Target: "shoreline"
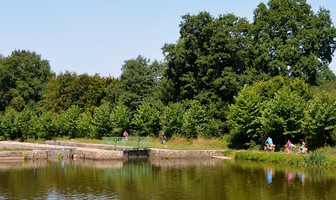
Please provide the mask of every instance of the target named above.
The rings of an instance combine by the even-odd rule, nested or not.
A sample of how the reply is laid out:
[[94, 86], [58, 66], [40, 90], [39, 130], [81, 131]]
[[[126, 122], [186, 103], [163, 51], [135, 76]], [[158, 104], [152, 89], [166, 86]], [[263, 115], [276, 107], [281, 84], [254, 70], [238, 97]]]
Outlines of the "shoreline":
[[144, 157], [153, 158], [172, 159], [199, 158], [209, 158], [223, 156], [223, 150], [172, 150], [152, 148], [144, 149], [132, 149], [128, 148], [116, 150], [111, 150], [113, 149], [111, 145], [80, 143], [58, 141], [60, 142], [48, 141], [44, 144], [38, 144], [22, 142], [4, 141], [0, 141], [0, 148], [30, 148], [34, 150], [30, 151], [0, 151], [0, 159], [3, 160], [7, 159], [10, 160], [17, 159], [21, 160], [26, 159], [46, 159], [65, 158], [99, 160], [117, 160], [126, 159], [134, 157]]

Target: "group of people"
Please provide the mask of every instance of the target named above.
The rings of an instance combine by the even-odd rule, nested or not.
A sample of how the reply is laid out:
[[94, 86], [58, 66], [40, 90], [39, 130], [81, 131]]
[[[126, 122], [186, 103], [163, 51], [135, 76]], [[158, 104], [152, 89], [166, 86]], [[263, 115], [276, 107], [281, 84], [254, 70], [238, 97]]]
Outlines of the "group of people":
[[[264, 150], [267, 151], [274, 151], [275, 149], [275, 145], [273, 144], [273, 140], [269, 137], [268, 137], [265, 143], [265, 145]], [[294, 149], [297, 147], [293, 144], [292, 144], [290, 140], [288, 140], [285, 146], [285, 151], [287, 154], [292, 153], [293, 149]], [[299, 149], [298, 148], [298, 153], [303, 154], [307, 153], [307, 149], [305, 145], [306, 145], [304, 141], [302, 139], [302, 143]]]

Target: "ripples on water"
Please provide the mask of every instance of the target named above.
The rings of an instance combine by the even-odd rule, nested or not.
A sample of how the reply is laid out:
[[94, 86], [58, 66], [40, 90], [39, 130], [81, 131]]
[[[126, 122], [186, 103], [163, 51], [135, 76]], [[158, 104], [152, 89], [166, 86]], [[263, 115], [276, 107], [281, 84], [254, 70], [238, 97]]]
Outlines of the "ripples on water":
[[43, 160], [23, 162], [0, 162], [0, 199], [132, 199], [190, 199], [194, 200], [201, 199], [261, 199], [336, 199], [336, 172], [332, 170], [318, 169], [308, 169], [290, 166], [256, 162], [234, 161], [224, 161], [216, 159], [163, 159], [145, 160], [105, 161], [76, 160], [78, 161], [67, 160], [59, 162], [54, 162]]

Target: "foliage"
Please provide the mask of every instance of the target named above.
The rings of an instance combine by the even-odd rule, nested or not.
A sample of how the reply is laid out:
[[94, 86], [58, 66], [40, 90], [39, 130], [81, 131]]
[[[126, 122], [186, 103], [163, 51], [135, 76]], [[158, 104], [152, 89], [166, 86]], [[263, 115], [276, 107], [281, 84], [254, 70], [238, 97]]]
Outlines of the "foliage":
[[68, 136], [71, 138], [75, 138], [79, 135], [79, 131], [77, 125], [79, 118], [81, 114], [81, 109], [77, 106], [71, 106], [65, 113], [60, 123], [61, 123], [60, 128], [62, 131], [63, 135], [59, 135], [62, 136]]
[[93, 115], [92, 121], [93, 127], [93, 131], [90, 136], [91, 138], [100, 139], [103, 137], [107, 137], [111, 136], [111, 132], [112, 128], [111, 124], [110, 111], [108, 107], [104, 106], [99, 106], [101, 107], [96, 108]]
[[321, 147], [327, 144], [332, 145], [336, 145], [336, 99], [327, 93], [325, 91], [314, 96], [308, 103], [307, 108], [305, 112], [305, 119], [304, 128], [307, 140], [311, 148]]
[[170, 137], [173, 135], [181, 135], [182, 133], [181, 131], [183, 122], [183, 118], [184, 108], [182, 104], [178, 102], [176, 103], [169, 103], [168, 106], [166, 106], [164, 111], [160, 119], [162, 127], [165, 133], [166, 137]]
[[74, 73], [66, 71], [65, 73], [61, 73], [57, 76], [52, 78], [48, 83], [46, 87], [47, 89], [43, 96], [43, 100], [41, 102], [42, 106], [49, 110], [56, 112], [64, 111], [68, 109], [72, 106], [77, 106], [83, 109], [89, 109], [93, 107], [98, 107], [102, 104], [103, 100], [106, 96], [106, 91], [107, 85], [111, 82], [115, 80], [111, 78], [102, 78], [97, 75], [91, 76], [86, 74], [78, 75]]
[[317, 84], [322, 80], [329, 78], [335, 78], [335, 76], [329, 76], [330, 70], [327, 66], [331, 61], [333, 52], [334, 52], [336, 43], [335, 38], [336, 34], [336, 30], [332, 23], [329, 11], [321, 8], [318, 13], [314, 14], [311, 6], [304, 1], [288, 0], [269, 0], [268, 7], [263, 3], [260, 3], [254, 12], [254, 19], [252, 24], [250, 33], [253, 40], [251, 47], [251, 65], [273, 76], [280, 75], [294, 77], [300, 77], [312, 85]]
[[284, 78], [280, 76], [265, 82], [258, 82], [251, 86], [246, 86], [239, 92], [237, 97], [235, 97], [235, 103], [229, 106], [230, 112], [228, 116], [228, 124], [230, 128], [230, 144], [235, 148], [249, 148], [256, 144], [263, 145], [268, 135], [272, 137], [278, 142], [285, 142], [285, 138], [289, 137], [295, 139], [298, 141], [302, 133], [301, 127], [304, 119], [304, 114], [305, 102], [310, 96], [308, 85], [301, 80], [297, 79], [292, 80]]
[[249, 148], [249, 143], [252, 141], [258, 141], [260, 144], [260, 138], [264, 137], [262, 129], [262, 122], [261, 120], [263, 107], [264, 105], [262, 102], [262, 96], [257, 89], [258, 85], [253, 86], [246, 86], [239, 92], [237, 97], [234, 97], [235, 103], [229, 106], [228, 124], [230, 131], [230, 141], [231, 147], [238, 148]]
[[[271, 136], [278, 145], [290, 138], [295, 142], [305, 138], [310, 148], [336, 144], [335, 88], [336, 78], [329, 68], [336, 45], [336, 30], [331, 20], [329, 11], [322, 8], [315, 14], [306, 1], [286, 0], [269, 0], [268, 4], [260, 3], [254, 12], [254, 18], [252, 23], [233, 14], [220, 15], [215, 17], [206, 12], [201, 12], [195, 15], [185, 14], [180, 23], [180, 36], [176, 43], [164, 45], [162, 49], [164, 56], [164, 62], [152, 61], [142, 56], [124, 61], [120, 78], [93, 76], [66, 71], [56, 76], [51, 72], [49, 62], [34, 52], [16, 49], [9, 57], [0, 56], [0, 140], [15, 139], [48, 139], [59, 137], [75, 138], [80, 137], [101, 138], [105, 136], [118, 136], [125, 129], [140, 135], [157, 135], [161, 129], [169, 136], [183, 136], [188, 138], [205, 137], [224, 137], [229, 139], [231, 147], [249, 149], [262, 146], [267, 136]], [[309, 86], [314, 86], [311, 94]], [[321, 90], [325, 90], [330, 94], [324, 94]]]
[[291, 138], [293, 142], [298, 142], [303, 138], [301, 129], [304, 118], [304, 114], [305, 102], [304, 98], [295, 92], [291, 92], [289, 88], [285, 87], [276, 93], [274, 99], [270, 99], [267, 103], [265, 108], [263, 111], [262, 124], [267, 134], [272, 137], [276, 141], [285, 143], [287, 139]]
[[149, 102], [143, 101], [141, 105], [138, 107], [137, 111], [134, 116], [134, 120], [133, 122], [135, 126], [136, 126], [140, 136], [152, 136], [157, 135], [154, 133], [158, 133], [160, 127], [159, 126], [159, 111], [148, 103]]
[[82, 113], [81, 113], [78, 118], [77, 123], [78, 134], [76, 138], [78, 137], [81, 138], [86, 138], [90, 137], [90, 134], [94, 131], [92, 121], [92, 114], [90, 112], [86, 111]]
[[206, 113], [204, 109], [200, 104], [198, 101], [189, 101], [188, 103], [187, 101], [189, 107], [183, 115], [183, 119], [182, 132], [185, 137], [190, 138], [196, 138], [198, 135], [205, 136], [207, 135], [206, 122], [207, 124], [206, 117]]
[[18, 112], [17, 112], [13, 109], [8, 109], [5, 114], [1, 117], [1, 129], [2, 135], [4, 140], [10, 139], [13, 140], [19, 138], [21, 138], [22, 135], [21, 135], [20, 131], [17, 126], [17, 122], [19, 114]]
[[117, 105], [112, 109], [111, 116], [111, 125], [113, 128], [112, 133], [113, 131], [113, 136], [121, 136], [123, 132], [123, 130], [129, 129], [131, 124], [131, 117], [129, 109], [125, 106], [121, 105]]
[[150, 60], [145, 58], [139, 55], [136, 59], [126, 60], [122, 68], [122, 73], [120, 78], [120, 82], [119, 86], [121, 91], [119, 98], [118, 98], [120, 103], [128, 107], [133, 114], [140, 105], [141, 105], [142, 101], [150, 101], [155, 95], [154, 89], [157, 85], [157, 81], [159, 80], [160, 74], [160, 64], [156, 61], [150, 63]]
[[17, 121], [17, 127], [20, 131], [22, 135], [22, 140], [30, 139], [31, 138], [35, 138], [34, 131], [33, 133], [34, 125], [34, 121], [38, 120], [37, 119], [37, 114], [36, 116], [35, 111], [27, 107], [20, 113], [19, 113]]
[[42, 60], [40, 55], [33, 52], [22, 50], [14, 50], [10, 56], [3, 59], [0, 66], [0, 111], [3, 111], [10, 105], [20, 111], [24, 108], [25, 105], [31, 102], [36, 103], [41, 100], [45, 85], [48, 81], [52, 75], [50, 68], [49, 62], [46, 60]]
[[164, 95], [169, 95], [172, 101], [176, 101], [188, 99], [192, 99], [200, 93], [211, 93], [215, 98], [219, 97], [225, 101], [231, 101], [233, 96], [238, 92], [242, 85], [240, 75], [244, 73], [246, 67], [245, 60], [247, 56], [248, 40], [247, 36], [249, 24], [247, 20], [243, 18], [239, 18], [231, 14], [220, 16], [216, 19], [206, 12], [201, 12], [197, 15], [193, 16], [188, 14], [183, 16], [180, 26], [180, 38], [176, 44], [165, 44], [163, 50], [167, 63], [164, 75], [166, 79], [166, 83], [169, 88]]

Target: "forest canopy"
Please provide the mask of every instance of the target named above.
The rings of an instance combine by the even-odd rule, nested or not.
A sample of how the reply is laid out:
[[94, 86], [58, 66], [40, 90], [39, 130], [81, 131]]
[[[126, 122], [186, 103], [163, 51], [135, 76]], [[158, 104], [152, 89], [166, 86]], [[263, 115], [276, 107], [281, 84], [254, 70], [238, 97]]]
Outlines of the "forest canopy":
[[203, 137], [226, 137], [233, 148], [252, 148], [263, 143], [267, 136], [271, 136], [281, 144], [287, 139], [292, 139], [295, 143], [305, 138], [312, 148], [336, 144], [336, 76], [329, 68], [336, 45], [336, 30], [330, 17], [330, 12], [322, 8], [315, 14], [310, 5], [304, 0], [271, 0], [266, 4], [260, 3], [255, 10], [252, 22], [233, 14], [225, 14], [215, 17], [206, 11], [193, 15], [187, 14], [182, 17], [180, 24], [180, 36], [175, 43], [162, 45], [163, 61], [151, 61], [143, 56], [127, 60], [123, 63], [121, 76], [117, 78], [75, 73], [67, 71], [57, 75], [52, 71], [48, 60], [44, 60], [37, 52], [26, 50], [15, 50], [7, 57], [0, 56], [0, 140], [16, 139], [25, 140], [29, 138], [51, 139], [55, 137], [76, 137], [99, 138], [106, 136], [121, 136], [124, 129], [132, 135], [156, 136], [163, 130], [169, 138], [174, 135], [190, 138]]

